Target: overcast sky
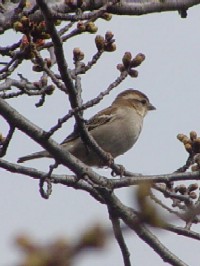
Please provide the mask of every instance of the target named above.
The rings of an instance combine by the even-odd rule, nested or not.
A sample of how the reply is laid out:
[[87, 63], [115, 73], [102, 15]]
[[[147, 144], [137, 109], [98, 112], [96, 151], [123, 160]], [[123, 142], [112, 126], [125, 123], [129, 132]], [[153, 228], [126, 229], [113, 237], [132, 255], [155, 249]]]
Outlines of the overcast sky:
[[[99, 21], [98, 25], [99, 29], [98, 34], [105, 34], [106, 30], [111, 30], [115, 36], [117, 47], [116, 53], [105, 54], [98, 64], [87, 76], [83, 77], [83, 91], [84, 101], [95, 97], [100, 91], [105, 89], [119, 75], [116, 65], [120, 63], [124, 52], [129, 51], [134, 55], [142, 51], [146, 56], [146, 61], [138, 68], [139, 74], [137, 79], [128, 78], [97, 106], [85, 112], [85, 116], [89, 117], [99, 110], [109, 105], [117, 94], [127, 88], [133, 88], [143, 91], [149, 98], [157, 110], [148, 114], [144, 122], [143, 132], [133, 149], [115, 161], [123, 165], [129, 170], [146, 174], [155, 174], [170, 173], [184, 164], [187, 155], [181, 144], [176, 138], [177, 133], [188, 133], [192, 130], [196, 130], [200, 136], [200, 66], [200, 30], [199, 25], [200, 7], [194, 7], [188, 11], [188, 19], [181, 19], [177, 12], [171, 13], [155, 14], [138, 17], [130, 17], [116, 16], [109, 22]], [[0, 251], [0, 265], [15, 265], [19, 262], [20, 254], [13, 244], [14, 237], [23, 232], [27, 233], [39, 242], [49, 241], [60, 236], [74, 238], [80, 232], [97, 221], [106, 227], [110, 226], [109, 220], [106, 208], [95, 201], [85, 193], [59, 185], [54, 185], [52, 194], [49, 200], [45, 200], [40, 197], [38, 189], [38, 182], [30, 178], [12, 174], [0, 169], [1, 176], [0, 197]], [[8, 101], [24, 114], [28, 113], [28, 118], [45, 129], [49, 129], [57, 121], [57, 117], [61, 117], [67, 112], [68, 107], [62, 93], [58, 92], [55, 97], [49, 97], [44, 108], [36, 109], [34, 105], [38, 100], [25, 97], [20, 101]], [[200, 259], [200, 243], [165, 232], [156, 231], [155, 233], [164, 244], [190, 266], [196, 266]], [[128, 233], [127, 242], [132, 260], [135, 266], [147, 265], [162, 266], [166, 265], [156, 254], [133, 233]], [[104, 252], [89, 252], [77, 260], [75, 266], [96, 265], [122, 265], [122, 258], [118, 247], [114, 240], [110, 240]], [[6, 158], [14, 162], [21, 156], [41, 149], [19, 131], [13, 141], [12, 145]], [[96, 50], [93, 40], [96, 36], [87, 34], [76, 38], [65, 46], [66, 54], [72, 64], [72, 57], [71, 53], [74, 47], [80, 47], [86, 54], [88, 61]], [[133, 194], [131, 188], [122, 190], [117, 193], [124, 203], [131, 205]], [[57, 141], [62, 141], [71, 130], [73, 121], [71, 121], [54, 136]], [[19, 69], [29, 80], [35, 81], [35, 75], [28, 64]], [[50, 160], [38, 160], [25, 164], [47, 170]], [[11, 31], [5, 36], [1, 36], [1, 46], [12, 43], [17, 35]], [[5, 122], [0, 117], [0, 129], [5, 135], [7, 128]], [[103, 174], [109, 176], [110, 170], [100, 170]], [[193, 227], [200, 232], [200, 226]], [[64, 172], [61, 167], [58, 172]]]

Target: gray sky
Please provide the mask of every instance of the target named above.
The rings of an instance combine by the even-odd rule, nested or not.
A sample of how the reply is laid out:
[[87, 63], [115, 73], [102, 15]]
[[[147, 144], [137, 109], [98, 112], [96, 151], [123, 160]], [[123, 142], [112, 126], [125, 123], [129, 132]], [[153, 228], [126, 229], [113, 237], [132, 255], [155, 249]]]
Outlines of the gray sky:
[[[199, 50], [200, 44], [199, 15], [200, 7], [195, 7], [189, 10], [187, 19], [181, 19], [177, 12], [171, 13], [155, 14], [138, 17], [115, 17], [109, 22], [100, 21], [98, 34], [105, 34], [106, 30], [111, 30], [115, 36], [117, 49], [115, 53], [105, 54], [96, 67], [87, 75], [83, 79], [83, 93], [85, 101], [94, 97], [117, 77], [118, 73], [116, 66], [120, 61], [125, 51], [130, 51], [134, 55], [140, 52], [146, 54], [146, 59], [139, 69], [139, 77], [135, 79], [127, 78], [123, 84], [115, 90], [97, 106], [84, 113], [89, 117], [102, 108], [110, 104], [117, 93], [127, 88], [136, 88], [147, 94], [153, 104], [157, 107], [157, 111], [151, 113], [145, 118], [143, 131], [137, 143], [132, 150], [115, 160], [131, 171], [149, 174], [170, 173], [184, 164], [187, 155], [182, 146], [176, 138], [177, 133], [188, 133], [192, 130], [196, 130], [200, 134], [199, 116], [200, 112], [200, 79], [199, 70], [200, 54]], [[76, 191], [60, 185], [54, 185], [52, 195], [49, 200], [44, 200], [40, 197], [38, 189], [38, 182], [23, 176], [11, 174], [0, 169], [1, 176], [0, 197], [0, 212], [1, 216], [0, 227], [0, 265], [15, 265], [19, 257], [19, 253], [13, 244], [14, 237], [20, 233], [25, 232], [39, 242], [52, 241], [55, 237], [64, 236], [73, 238], [88, 226], [98, 222], [106, 227], [110, 226], [106, 208], [95, 201], [84, 192]], [[57, 117], [64, 115], [68, 109], [65, 98], [58, 92], [55, 97], [50, 97], [43, 109], [35, 109], [34, 104], [38, 99], [25, 98], [17, 103], [10, 101], [20, 111], [28, 114], [31, 121], [39, 123], [43, 128], [47, 129], [57, 121]], [[196, 266], [200, 258], [200, 243], [167, 232], [155, 231], [160, 240], [190, 266]], [[150, 265], [162, 266], [166, 265], [154, 252], [133, 233], [129, 233], [127, 237], [127, 243], [135, 266]], [[76, 266], [96, 265], [122, 265], [122, 258], [118, 247], [114, 240], [110, 240], [104, 252], [89, 252], [77, 260]], [[18, 157], [40, 149], [41, 148], [19, 132], [15, 137], [8, 155], [6, 158], [15, 162]], [[91, 42], [96, 36], [87, 34], [74, 39], [66, 47], [66, 53], [69, 59], [74, 47], [79, 47], [86, 53], [86, 59], [90, 59], [95, 50], [95, 45]], [[122, 189], [117, 193], [125, 204], [132, 205], [132, 189]], [[48, 169], [49, 160], [37, 160], [26, 164], [44, 170]], [[72, 120], [54, 137], [58, 141], [63, 140], [70, 131]], [[34, 75], [28, 67], [23, 66], [20, 71], [34, 81]], [[1, 43], [8, 44], [13, 41], [13, 33], [9, 32]], [[3, 134], [7, 129], [6, 124], [0, 118], [0, 127]], [[109, 170], [102, 170], [99, 172], [109, 176]], [[192, 228], [199, 231], [199, 225]], [[62, 167], [58, 171], [63, 172]]]

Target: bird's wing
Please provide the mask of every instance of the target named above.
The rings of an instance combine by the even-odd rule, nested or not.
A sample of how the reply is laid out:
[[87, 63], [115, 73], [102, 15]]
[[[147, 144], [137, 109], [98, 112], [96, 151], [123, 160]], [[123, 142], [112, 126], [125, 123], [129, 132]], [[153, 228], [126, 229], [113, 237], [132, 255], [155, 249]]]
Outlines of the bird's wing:
[[[90, 119], [86, 121], [86, 126], [88, 130], [88, 131], [92, 131], [93, 129], [109, 122], [114, 119], [115, 115], [116, 108], [110, 107], [107, 108], [99, 112], [94, 116], [90, 118]], [[76, 127], [74, 131], [69, 135], [68, 136], [61, 144], [63, 144], [71, 141], [79, 137], [80, 135], [78, 128]]]
[[114, 119], [115, 115], [116, 108], [110, 107], [107, 108], [99, 112], [94, 116], [88, 120], [86, 124], [88, 131], [90, 131], [97, 127], [98, 127], [109, 122]]

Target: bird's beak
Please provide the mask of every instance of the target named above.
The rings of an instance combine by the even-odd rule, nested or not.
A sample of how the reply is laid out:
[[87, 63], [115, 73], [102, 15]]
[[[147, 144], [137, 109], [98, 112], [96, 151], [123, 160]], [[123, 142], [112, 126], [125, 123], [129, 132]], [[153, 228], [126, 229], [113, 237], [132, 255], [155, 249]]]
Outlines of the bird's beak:
[[156, 108], [150, 103], [149, 102], [148, 109], [149, 111], [156, 110]]

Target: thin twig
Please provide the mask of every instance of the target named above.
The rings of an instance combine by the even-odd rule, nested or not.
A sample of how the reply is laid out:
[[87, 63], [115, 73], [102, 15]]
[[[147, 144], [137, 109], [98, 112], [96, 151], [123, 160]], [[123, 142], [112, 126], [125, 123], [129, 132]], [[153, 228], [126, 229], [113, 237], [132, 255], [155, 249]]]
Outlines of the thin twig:
[[110, 219], [112, 223], [113, 229], [114, 234], [117, 241], [119, 245], [120, 249], [121, 250], [124, 262], [124, 266], [131, 266], [130, 255], [129, 251], [126, 244], [123, 236], [122, 231], [120, 227], [120, 222], [119, 218], [115, 217], [116, 216], [112, 214], [112, 211], [109, 212], [110, 216]]

